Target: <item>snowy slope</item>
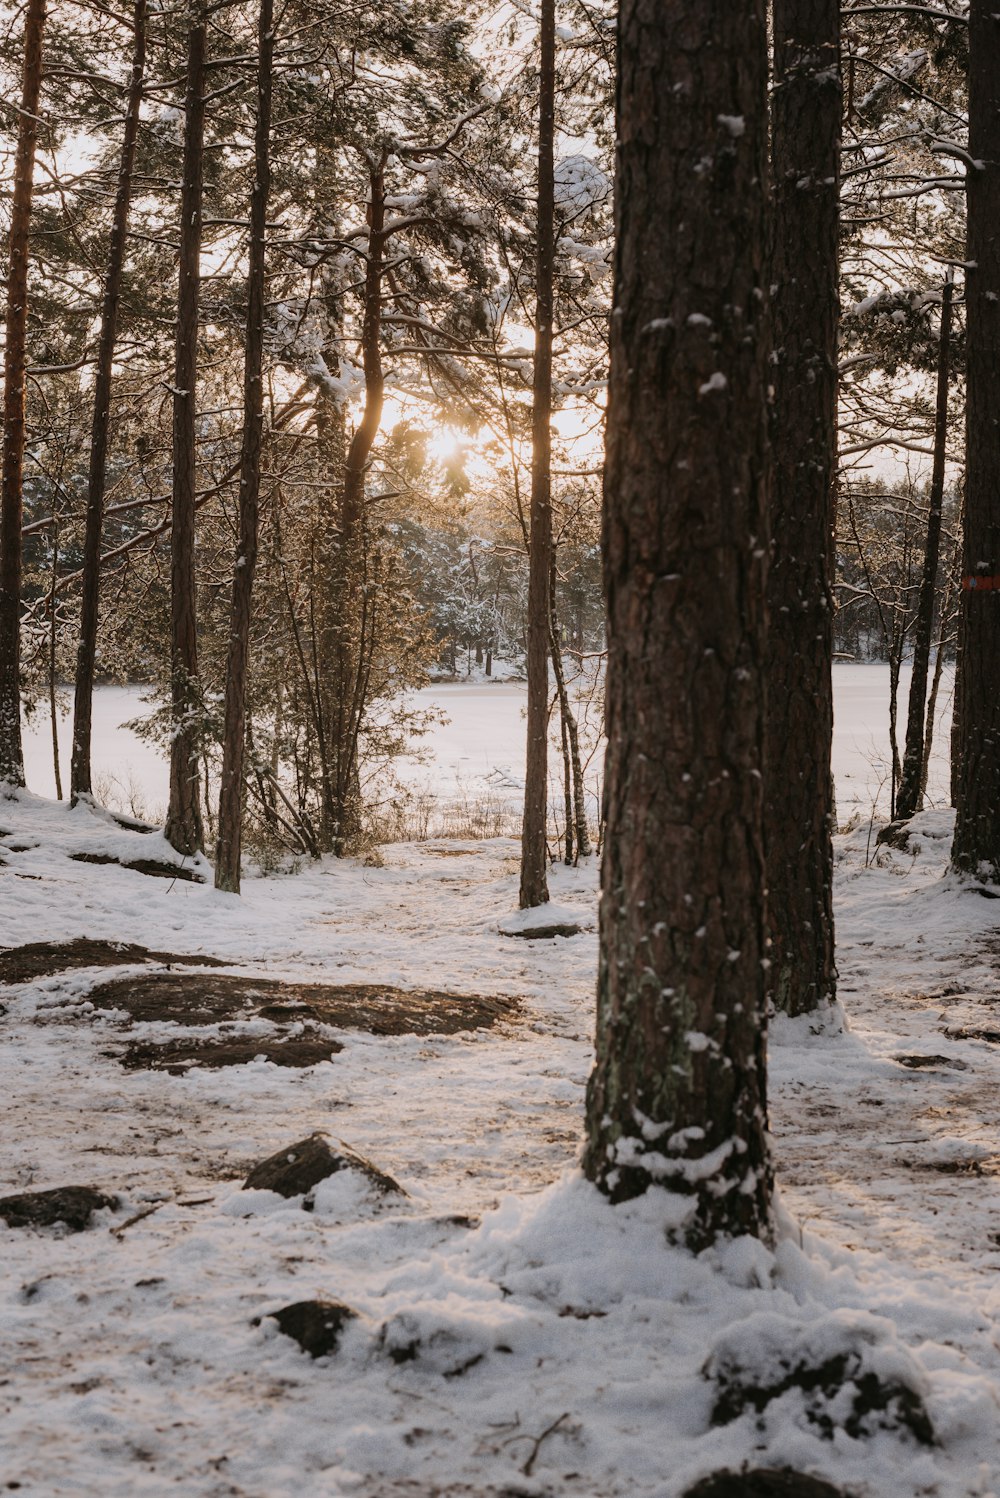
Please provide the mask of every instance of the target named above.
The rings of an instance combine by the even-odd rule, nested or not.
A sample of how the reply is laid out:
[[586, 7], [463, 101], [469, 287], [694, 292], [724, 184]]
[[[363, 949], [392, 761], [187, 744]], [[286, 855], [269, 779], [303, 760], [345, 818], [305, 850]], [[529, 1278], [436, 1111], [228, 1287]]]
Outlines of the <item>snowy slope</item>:
[[[340, 1055], [302, 1072], [264, 1062], [179, 1076], [121, 1069], [125, 1039], [162, 1039], [166, 1024], [126, 1027], [123, 1013], [96, 1012], [89, 996], [108, 972], [81, 969], [3, 990], [4, 1144], [1, 1193], [83, 1182], [120, 1194], [121, 1206], [78, 1235], [0, 1228], [0, 1482], [42, 1498], [237, 1494], [249, 1498], [477, 1494], [678, 1497], [695, 1478], [722, 1466], [787, 1464], [828, 1477], [862, 1498], [1000, 1494], [999, 1047], [946, 1032], [988, 1030], [997, 995], [997, 905], [943, 880], [948, 814], [927, 814], [917, 856], [885, 851], [868, 867], [865, 828], [839, 841], [840, 974], [848, 1027], [814, 1035], [806, 1021], [777, 1025], [772, 1042], [773, 1125], [783, 1212], [774, 1251], [745, 1239], [695, 1257], [666, 1243], [685, 1206], [661, 1191], [627, 1207], [609, 1208], [576, 1173], [592, 1022], [596, 934], [523, 943], [497, 930], [516, 903], [516, 846], [509, 842], [393, 846], [382, 869], [327, 861], [292, 879], [248, 880], [242, 900], [202, 886], [71, 861], [72, 851], [147, 858], [155, 840], [26, 794], [0, 802], [2, 944], [86, 935], [211, 956], [273, 978], [376, 982], [522, 1000], [521, 1010], [491, 1030], [443, 1036], [379, 1037], [344, 1029]], [[712, 1426], [720, 1386], [734, 1372], [774, 1386], [788, 1357], [821, 1361], [842, 1357], [921, 1402], [938, 1444], [925, 1446], [891, 1417], [870, 1416], [850, 1435], [852, 1385], [831, 1400], [788, 1388], [755, 1413]], [[379, 1198], [348, 1172], [317, 1187], [314, 1209], [240, 1185], [250, 1165], [317, 1128], [342, 1138], [393, 1174], [409, 1196]], [[316, 1295], [343, 1300], [357, 1312], [333, 1357], [311, 1362], [266, 1313]], [[553, 899], [576, 909], [594, 907], [594, 872], [555, 870]]]

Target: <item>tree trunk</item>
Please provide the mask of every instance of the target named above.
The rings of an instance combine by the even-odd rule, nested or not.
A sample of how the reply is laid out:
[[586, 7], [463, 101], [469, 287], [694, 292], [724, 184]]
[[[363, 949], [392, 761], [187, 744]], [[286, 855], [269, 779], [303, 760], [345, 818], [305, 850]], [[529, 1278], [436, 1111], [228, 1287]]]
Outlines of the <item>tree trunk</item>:
[[173, 399], [173, 458], [174, 466], [171, 540], [171, 696], [173, 723], [166, 836], [177, 852], [191, 855], [202, 848], [204, 840], [199, 787], [199, 725], [193, 721], [198, 710], [195, 545], [197, 343], [199, 328], [200, 262], [202, 215], [206, 21], [200, 12], [189, 30], [179, 257], [179, 287]]
[[960, 659], [961, 745], [952, 864], [960, 872], [1000, 882], [1000, 418], [1000, 158], [1000, 16], [991, 0], [971, 0], [969, 11], [969, 154], [973, 161], [967, 171], [968, 234], [966, 255], [967, 355], [967, 465]]
[[100, 564], [114, 356], [122, 273], [124, 260], [145, 64], [146, 0], [135, 0], [133, 15], [133, 55], [116, 196], [105, 278], [95, 380], [82, 577], [80, 636], [77, 655], [70, 782], [71, 802], [92, 792], [91, 746], [93, 691], [96, 661], [100, 576]]
[[693, 1197], [683, 1236], [696, 1247], [724, 1234], [770, 1235], [771, 1170], [766, 1143], [765, 916], [762, 810], [767, 536], [766, 341], [767, 50], [764, 0], [723, 8], [675, 0], [622, 0], [619, 24], [617, 238], [605, 484], [604, 571], [608, 602], [607, 751], [596, 1065], [588, 1087], [586, 1172], [614, 1201], [637, 1195], [657, 1181]]
[[566, 863], [573, 863], [581, 857], [589, 857], [592, 851], [586, 812], [586, 799], [579, 743], [579, 727], [569, 697], [561, 648], [556, 603], [556, 581], [555, 548], [552, 548], [549, 596], [550, 619], [549, 642], [560, 710], [564, 755], [568, 777], [567, 788], [567, 849], [575, 843], [575, 858], [567, 852]]
[[540, 47], [536, 303], [532, 422], [532, 451], [527, 628], [527, 748], [519, 907], [535, 907], [548, 901], [546, 828], [547, 788], [549, 588], [552, 542], [551, 497], [551, 447], [554, 233], [555, 0], [542, 0], [540, 11]]
[[59, 549], [60, 536], [58, 518], [54, 517], [51, 535], [52, 554], [50, 592], [49, 598], [48, 679], [48, 689], [53, 757], [54, 781], [57, 801], [63, 801], [63, 796], [58, 729], [57, 666], [58, 622], [57, 593]]
[[29, 234], [42, 69], [42, 46], [45, 18], [45, 0], [29, 0], [25, 20], [21, 103], [14, 168], [7, 283], [4, 363], [2, 485], [0, 492], [0, 781], [21, 787], [25, 784], [21, 724], [20, 687], [20, 627], [22, 568], [23, 472], [25, 437], [25, 385]]
[[945, 473], [948, 412], [951, 312], [953, 283], [950, 271], [942, 291], [934, 451], [928, 520], [915, 630], [912, 672], [908, 705], [905, 751], [895, 809], [895, 819], [905, 820], [913, 816], [922, 805], [924, 783], [925, 705], [936, 597]]
[[232, 594], [224, 712], [223, 749], [216, 853], [215, 886], [239, 894], [240, 888], [243, 809], [243, 769], [246, 734], [246, 692], [250, 645], [251, 603], [258, 548], [258, 512], [263, 434], [263, 361], [265, 298], [266, 220], [270, 183], [270, 134], [274, 43], [273, 26], [273, 0], [261, 0], [258, 27], [258, 68], [253, 190], [251, 195], [247, 317], [244, 374], [244, 408], [239, 491], [239, 539]]
[[764, 795], [772, 999], [777, 1009], [795, 1015], [814, 1010], [835, 996], [834, 935], [832, 903], [832, 643], [837, 407], [838, 250], [841, 95], [838, 0], [773, 0], [774, 84], [772, 99], [772, 165], [774, 190], [773, 281], [774, 397], [771, 422], [773, 477], [770, 498], [771, 553], [768, 580], [769, 625]]
[[369, 162], [370, 199], [364, 306], [361, 340], [365, 395], [361, 418], [352, 435], [344, 461], [339, 534], [334, 545], [329, 622], [324, 641], [326, 684], [326, 726], [328, 770], [324, 780], [323, 842], [339, 856], [347, 852], [360, 829], [362, 812], [358, 761], [359, 737], [365, 704], [365, 589], [366, 547], [365, 486], [370, 457], [380, 427], [384, 403], [384, 375], [381, 356], [381, 322], [385, 252], [385, 158]]

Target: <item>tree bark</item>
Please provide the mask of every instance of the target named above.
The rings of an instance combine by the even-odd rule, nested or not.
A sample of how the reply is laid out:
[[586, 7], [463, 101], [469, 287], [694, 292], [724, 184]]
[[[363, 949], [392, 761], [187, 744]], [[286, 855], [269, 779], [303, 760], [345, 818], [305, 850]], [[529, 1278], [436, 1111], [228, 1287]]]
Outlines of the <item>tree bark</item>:
[[957, 872], [1000, 882], [1000, 356], [1000, 66], [1000, 16], [991, 0], [971, 0], [969, 11], [969, 165], [966, 175], [968, 219], [966, 290], [967, 322], [967, 476], [963, 564], [959, 701], [961, 744], [952, 863]]
[[774, 80], [772, 103], [774, 391], [771, 426], [773, 466], [770, 506], [769, 624], [764, 796], [772, 1000], [778, 1010], [794, 1015], [812, 1011], [835, 997], [834, 934], [832, 902], [832, 642], [837, 412], [838, 245], [841, 109], [838, 0], [773, 0]]
[[92, 791], [91, 749], [93, 692], [95, 672], [99, 607], [100, 563], [114, 355], [122, 279], [145, 64], [146, 0], [135, 0], [133, 15], [133, 54], [111, 235], [105, 277], [95, 381], [82, 574], [80, 634], [76, 668], [70, 787], [72, 803]]
[[921, 808], [923, 798], [925, 741], [925, 708], [937, 587], [946, 456], [948, 413], [951, 315], [953, 282], [950, 272], [942, 290], [934, 449], [927, 529], [915, 628], [912, 672], [908, 704], [905, 750], [895, 808], [896, 820], [907, 820]]
[[243, 769], [246, 738], [246, 693], [250, 646], [251, 603], [258, 548], [258, 515], [263, 435], [263, 369], [266, 250], [266, 218], [270, 188], [270, 137], [274, 47], [273, 0], [261, 0], [258, 25], [258, 67], [253, 189], [251, 194], [248, 293], [244, 374], [244, 409], [239, 488], [239, 538], [232, 593], [224, 713], [223, 748], [215, 874], [215, 887], [236, 893], [240, 891], [243, 808]]
[[173, 477], [171, 552], [171, 692], [173, 731], [171, 742], [169, 800], [165, 833], [173, 848], [185, 855], [201, 850], [204, 838], [200, 801], [198, 691], [196, 585], [195, 569], [196, 419], [197, 345], [199, 329], [200, 265], [202, 221], [206, 20], [199, 10], [189, 30], [181, 206], [178, 303], [173, 400]]
[[690, 4], [690, 0], [622, 0], [619, 23], [617, 233], [603, 544], [608, 614], [606, 838], [603, 862], [596, 1065], [588, 1086], [586, 1172], [614, 1201], [632, 1197], [658, 1181], [692, 1197], [683, 1236], [696, 1247], [724, 1234], [770, 1235], [771, 1170], [766, 1141], [765, 1028], [765, 881], [762, 826], [767, 520], [766, 390], [768, 381], [766, 228], [767, 50], [764, 0], [735, 7]]
[[29, 236], [39, 104], [42, 76], [42, 47], [45, 19], [45, 0], [29, 0], [25, 18], [21, 105], [14, 168], [7, 284], [4, 366], [2, 484], [0, 491], [0, 781], [19, 786], [25, 785], [21, 722], [20, 685], [20, 627], [22, 572], [23, 472], [25, 437], [25, 390]]
[[535, 346], [533, 380], [532, 445], [527, 622], [527, 748], [519, 904], [522, 909], [548, 902], [546, 825], [547, 797], [549, 590], [552, 545], [551, 484], [552, 345], [554, 305], [554, 183], [555, 0], [542, 0], [540, 11], [540, 49]]

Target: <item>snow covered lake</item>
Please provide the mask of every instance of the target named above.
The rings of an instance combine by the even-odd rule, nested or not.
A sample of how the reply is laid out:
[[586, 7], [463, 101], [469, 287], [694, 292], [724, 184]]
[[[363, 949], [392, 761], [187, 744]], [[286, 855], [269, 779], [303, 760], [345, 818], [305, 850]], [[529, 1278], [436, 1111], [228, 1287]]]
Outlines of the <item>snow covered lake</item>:
[[[400, 762], [398, 773], [408, 785], [448, 803], [485, 792], [516, 805], [523, 782], [525, 685], [518, 682], [436, 683], [412, 695], [415, 708], [440, 710], [446, 717], [421, 740], [422, 758]], [[843, 823], [856, 813], [869, 816], [875, 803], [881, 814], [888, 815], [890, 764], [888, 715], [889, 673], [887, 665], [840, 663], [834, 667], [835, 707], [834, 762], [839, 820]], [[102, 687], [96, 692], [94, 715], [94, 780], [101, 800], [154, 817], [166, 804], [168, 763], [159, 751], [121, 725], [149, 711], [138, 687]], [[947, 668], [940, 691], [928, 791], [929, 805], [947, 804], [953, 670]], [[26, 734], [25, 747], [28, 788], [44, 796], [55, 795], [50, 722], [40, 711]], [[72, 722], [67, 715], [60, 720], [62, 774], [67, 780]], [[900, 685], [899, 722], [900, 749], [904, 738], [909, 669], [905, 666]], [[602, 755], [596, 752], [587, 778], [596, 791]]]

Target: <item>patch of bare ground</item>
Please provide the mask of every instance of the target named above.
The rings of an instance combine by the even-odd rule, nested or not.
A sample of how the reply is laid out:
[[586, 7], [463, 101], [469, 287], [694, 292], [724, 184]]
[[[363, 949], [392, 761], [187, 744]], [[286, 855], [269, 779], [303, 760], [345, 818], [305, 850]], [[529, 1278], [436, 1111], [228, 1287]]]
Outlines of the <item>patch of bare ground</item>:
[[147, 876], [201, 883], [205, 882], [201, 874], [194, 868], [153, 859], [122, 860], [112, 855], [97, 853], [80, 852], [69, 855], [72, 861], [98, 865], [115, 865]]
[[250, 1036], [203, 1041], [171, 1041], [163, 1043], [136, 1043], [116, 1057], [126, 1069], [162, 1071], [177, 1076], [199, 1067], [218, 1069], [246, 1064], [261, 1058], [278, 1066], [304, 1068], [328, 1061], [344, 1048], [339, 1042], [320, 1035], [308, 1035], [291, 1038]]
[[69, 942], [36, 942], [0, 951], [0, 985], [25, 983], [73, 969], [88, 967], [111, 967], [142, 963], [166, 965], [215, 967], [223, 965], [218, 959], [201, 954], [179, 954], [151, 950], [140, 945], [85, 938], [79, 938]]
[[287, 982], [247, 975], [226, 975], [188, 972], [141, 974], [100, 983], [88, 996], [96, 1008], [125, 1011], [134, 1021], [208, 1025], [259, 1017], [277, 1023], [307, 1021], [384, 1036], [450, 1034], [486, 1028], [517, 1015], [518, 1000], [421, 990], [411, 991], [373, 984], [340, 985]]

